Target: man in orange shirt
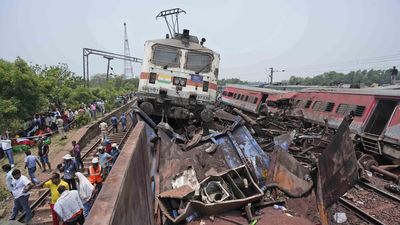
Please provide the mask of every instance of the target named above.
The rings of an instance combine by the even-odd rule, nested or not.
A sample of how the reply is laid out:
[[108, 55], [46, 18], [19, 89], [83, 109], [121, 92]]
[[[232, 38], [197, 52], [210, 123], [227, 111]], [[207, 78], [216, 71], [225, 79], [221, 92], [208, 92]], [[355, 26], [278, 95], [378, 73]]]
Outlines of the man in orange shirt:
[[57, 189], [59, 188], [57, 187], [63, 186], [67, 189], [69, 189], [69, 184], [62, 180], [61, 181], [60, 174], [56, 173], [53, 173], [51, 178], [47, 180], [40, 184], [41, 187], [45, 187], [50, 189], [51, 195], [51, 199], [50, 206], [52, 214], [53, 225], [59, 225], [60, 223], [57, 213], [54, 210], [54, 206], [56, 202], [60, 196], [60, 194]]

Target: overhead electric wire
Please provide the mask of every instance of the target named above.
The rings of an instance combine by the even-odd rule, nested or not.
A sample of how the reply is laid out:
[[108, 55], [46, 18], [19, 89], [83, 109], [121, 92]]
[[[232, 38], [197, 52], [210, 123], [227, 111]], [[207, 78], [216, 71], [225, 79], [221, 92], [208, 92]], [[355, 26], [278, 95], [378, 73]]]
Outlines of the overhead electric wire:
[[373, 57], [358, 59], [334, 63], [320, 64], [313, 65], [309, 65], [294, 67], [290, 67], [286, 69], [286, 72], [311, 72], [310, 70], [318, 69], [331, 68], [328, 70], [337, 70], [342, 69], [343, 71], [343, 67], [350, 66], [355, 66], [373, 64], [387, 62], [391, 62], [400, 61], [400, 53], [389, 55], [383, 56]]

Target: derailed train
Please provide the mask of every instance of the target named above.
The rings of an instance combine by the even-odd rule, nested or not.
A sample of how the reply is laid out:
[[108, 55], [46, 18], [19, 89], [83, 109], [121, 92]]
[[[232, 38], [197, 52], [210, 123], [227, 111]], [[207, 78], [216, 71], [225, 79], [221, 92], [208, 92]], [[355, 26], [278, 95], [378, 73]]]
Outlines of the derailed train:
[[290, 99], [295, 108], [301, 109], [305, 120], [310, 123], [323, 125], [325, 119], [328, 119], [328, 126], [336, 130], [343, 118], [351, 112], [354, 114], [354, 119], [350, 127], [353, 134], [353, 139], [359, 143], [364, 151], [377, 155], [381, 155], [391, 159], [400, 159], [400, 87], [372, 88], [355, 89], [335, 88], [318, 88], [306, 89], [295, 92], [279, 92], [269, 89], [262, 89], [242, 86], [228, 85], [223, 92], [222, 100], [223, 104], [234, 106], [251, 113], [258, 113], [263, 103], [276, 102], [282, 99]]
[[189, 30], [183, 30], [183, 33], [175, 33], [172, 38], [146, 41], [143, 61], [139, 84], [138, 95], [138, 101], [140, 108], [150, 115], [163, 116], [178, 119], [187, 119], [194, 116], [199, 116], [206, 106], [214, 103], [216, 99], [217, 83], [219, 69], [220, 55], [214, 51], [204, 46], [205, 39], [203, 38], [200, 43], [198, 38], [189, 34]]

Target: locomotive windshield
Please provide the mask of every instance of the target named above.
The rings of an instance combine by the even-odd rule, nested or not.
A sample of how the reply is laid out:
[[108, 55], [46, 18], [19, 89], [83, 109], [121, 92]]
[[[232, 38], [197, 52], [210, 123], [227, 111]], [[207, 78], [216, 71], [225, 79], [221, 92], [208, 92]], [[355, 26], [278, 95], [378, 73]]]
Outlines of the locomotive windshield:
[[180, 57], [180, 53], [178, 49], [176, 48], [158, 45], [154, 47], [153, 62], [156, 65], [164, 67], [179, 67]]
[[212, 56], [211, 55], [207, 53], [193, 52], [188, 52], [187, 55], [185, 68], [189, 70], [203, 72], [209, 72], [211, 68], [212, 58]]

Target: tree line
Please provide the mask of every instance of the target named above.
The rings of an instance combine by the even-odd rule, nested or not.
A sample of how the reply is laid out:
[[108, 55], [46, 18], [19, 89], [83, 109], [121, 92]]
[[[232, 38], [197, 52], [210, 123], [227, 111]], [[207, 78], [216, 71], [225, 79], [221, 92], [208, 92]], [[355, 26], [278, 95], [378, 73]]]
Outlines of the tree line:
[[13, 62], [0, 59], [0, 119], [0, 132], [4, 132], [7, 128], [11, 131], [20, 129], [24, 120], [37, 114], [48, 111], [49, 109], [58, 108], [78, 109], [82, 104], [86, 104], [99, 99], [106, 101], [106, 111], [114, 107], [114, 101], [117, 96], [126, 94], [136, 89], [138, 83], [138, 79], [134, 79], [124, 80], [119, 76], [111, 78], [107, 81], [101, 78], [106, 75], [96, 75], [91, 82], [90, 88], [84, 87], [82, 77], [77, 75], [69, 70], [68, 65], [60, 63], [52, 66], [29, 65], [19, 57]]

